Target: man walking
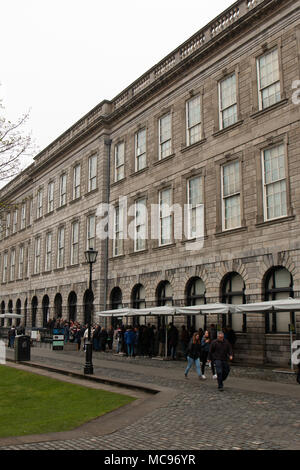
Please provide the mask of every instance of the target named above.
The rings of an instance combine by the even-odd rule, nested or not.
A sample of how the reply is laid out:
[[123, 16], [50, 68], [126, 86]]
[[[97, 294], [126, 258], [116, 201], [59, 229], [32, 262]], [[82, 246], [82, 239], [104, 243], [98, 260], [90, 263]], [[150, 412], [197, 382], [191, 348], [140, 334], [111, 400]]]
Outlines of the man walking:
[[224, 337], [224, 333], [220, 331], [217, 336], [216, 340], [212, 341], [210, 348], [208, 359], [214, 361], [216, 369], [218, 382], [218, 387], [219, 391], [223, 391], [224, 387], [223, 388], [223, 383], [228, 376], [230, 370], [228, 362], [228, 357], [231, 361], [233, 358], [233, 354], [231, 345]]

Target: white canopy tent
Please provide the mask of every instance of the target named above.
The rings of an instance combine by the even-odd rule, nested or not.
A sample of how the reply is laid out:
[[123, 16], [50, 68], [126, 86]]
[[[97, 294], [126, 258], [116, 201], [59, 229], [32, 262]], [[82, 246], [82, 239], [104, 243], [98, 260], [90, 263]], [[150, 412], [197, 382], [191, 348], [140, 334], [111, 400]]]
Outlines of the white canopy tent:
[[300, 311], [300, 299], [286, 298], [288, 299], [284, 299], [272, 301], [268, 301], [257, 303], [244, 304], [236, 305], [232, 305], [234, 313], [258, 313], [271, 312], [269, 313], [276, 312], [289, 312]]
[[[219, 314], [228, 313], [231, 309], [232, 306], [227, 304], [216, 303], [214, 304], [206, 304], [194, 306], [186, 307], [165, 306], [144, 308], [142, 309], [127, 308], [104, 311], [96, 313], [99, 317], [121, 317], [144, 316], [172, 316], [179, 315], [177, 316], [188, 315], [202, 315]], [[165, 343], [165, 357], [167, 357], [167, 333], [168, 335], [167, 328], [165, 330], [166, 334]]]
[[21, 319], [22, 317], [22, 315], [18, 314], [10, 313], [6, 313], [4, 314], [0, 314], [0, 319], [6, 319], [4, 318], [13, 319]]

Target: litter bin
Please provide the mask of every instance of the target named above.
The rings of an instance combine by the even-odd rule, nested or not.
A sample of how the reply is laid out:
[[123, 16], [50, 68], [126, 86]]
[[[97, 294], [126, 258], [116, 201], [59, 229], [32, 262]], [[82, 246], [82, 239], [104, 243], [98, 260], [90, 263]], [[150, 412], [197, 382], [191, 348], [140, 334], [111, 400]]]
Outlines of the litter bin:
[[25, 361], [30, 361], [30, 337], [25, 335], [15, 336], [15, 360], [16, 362]]

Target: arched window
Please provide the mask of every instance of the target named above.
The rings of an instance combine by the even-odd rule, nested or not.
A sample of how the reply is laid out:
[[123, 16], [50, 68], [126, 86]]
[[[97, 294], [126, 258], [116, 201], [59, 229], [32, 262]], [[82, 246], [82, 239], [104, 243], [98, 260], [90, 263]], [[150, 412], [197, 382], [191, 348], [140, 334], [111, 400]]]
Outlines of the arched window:
[[92, 291], [88, 289], [85, 292], [83, 300], [84, 308], [84, 324], [87, 325], [90, 319], [91, 323], [92, 322], [93, 308], [94, 296], [93, 291]]
[[49, 303], [50, 303], [48, 295], [45, 295], [43, 298], [42, 302], [43, 320], [43, 327], [46, 328], [47, 326], [47, 324], [50, 318], [50, 312]]
[[60, 293], [57, 293], [54, 299], [54, 314], [55, 318], [62, 318], [62, 297]]
[[25, 299], [24, 306], [24, 327], [28, 326], [27, 325], [27, 315], [28, 303], [27, 299]]
[[[21, 315], [21, 301], [19, 298], [16, 302], [16, 314]], [[21, 322], [21, 320], [19, 317], [16, 322], [16, 325], [19, 326]]]
[[[12, 300], [9, 300], [8, 305], [8, 313], [12, 314], [13, 312], [13, 304]], [[9, 318], [8, 323], [9, 326], [12, 326], [12, 318]]]
[[[2, 301], [1, 304], [1, 315], [4, 315], [5, 313], [5, 301]], [[1, 318], [1, 325], [3, 328], [4, 324], [5, 319], [3, 318]]]
[[[197, 305], [206, 304], [205, 293], [206, 292], [205, 285], [201, 278], [197, 277], [192, 277], [188, 282], [186, 286], [186, 306], [192, 306]], [[198, 316], [192, 315], [194, 316], [187, 316], [187, 327], [198, 331], [201, 327], [204, 331], [207, 327], [207, 320], [206, 315], [196, 315]]]
[[[173, 292], [171, 284], [167, 281], [163, 281], [159, 283], [159, 284], [156, 291], [157, 305], [160, 306], [172, 306], [173, 304]], [[163, 317], [158, 317], [158, 327], [159, 329], [161, 325], [165, 325], [166, 321], [169, 323], [173, 321], [173, 317], [171, 316], [167, 316], [169, 317], [161, 316]]]
[[120, 309], [123, 307], [122, 298], [122, 292], [120, 288], [118, 287], [116, 287], [112, 289], [110, 297], [111, 305], [111, 309]]
[[32, 307], [32, 327], [36, 327], [37, 307], [38, 309], [38, 300], [36, 296], [35, 295], [32, 299], [31, 305]]
[[[142, 284], [138, 284], [133, 288], [132, 293], [132, 307], [136, 309], [142, 309], [146, 307], [145, 297], [146, 295], [145, 289], [143, 285]], [[146, 323], [146, 318], [145, 316], [139, 317], [141, 316], [135, 316], [137, 317], [133, 317], [133, 326]]]
[[145, 296], [145, 289], [143, 285], [139, 284], [135, 286], [132, 291], [132, 307], [136, 309], [141, 309], [146, 307]]
[[[221, 284], [222, 299], [222, 303], [229, 304], [241, 304], [246, 303], [245, 296], [245, 284], [242, 277], [237, 272], [233, 272], [226, 275], [223, 280]], [[227, 320], [225, 315], [222, 316], [222, 327], [229, 327], [238, 332], [246, 332], [247, 327], [246, 322], [246, 314], [228, 314]]]
[[77, 297], [76, 293], [72, 291], [69, 295], [68, 298], [68, 311], [69, 321], [76, 321], [77, 315]]
[[[270, 269], [265, 275], [264, 286], [264, 301], [285, 299], [290, 297], [294, 297], [293, 286], [293, 279], [291, 273], [284, 267], [279, 266]], [[289, 330], [289, 324], [295, 325], [295, 314], [292, 312], [281, 312], [279, 313], [267, 314], [265, 318], [266, 322], [266, 333], [287, 333]]]
[[157, 288], [157, 305], [160, 306], [172, 306], [173, 304], [173, 292], [171, 284], [167, 281], [164, 281], [160, 282]]

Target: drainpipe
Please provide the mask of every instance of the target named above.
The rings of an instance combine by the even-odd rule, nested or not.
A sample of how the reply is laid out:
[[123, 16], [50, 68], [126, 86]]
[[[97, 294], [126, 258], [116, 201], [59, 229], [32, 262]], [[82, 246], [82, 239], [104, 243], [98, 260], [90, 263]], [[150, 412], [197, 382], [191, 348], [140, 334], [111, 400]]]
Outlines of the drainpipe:
[[[109, 227], [107, 227], [108, 233], [107, 231], [107, 236], [105, 240], [105, 244], [104, 267], [104, 310], [107, 310], [107, 303], [108, 281], [108, 262], [109, 240], [109, 236], [108, 238], [109, 231]], [[106, 185], [106, 201], [105, 201], [108, 205], [110, 202], [110, 172], [111, 150], [111, 145], [112, 141], [110, 139], [106, 139], [105, 142], [106, 147], [107, 146], [107, 162]], [[109, 222], [109, 216], [108, 218], [108, 224]], [[104, 320], [107, 321], [107, 319]]]

